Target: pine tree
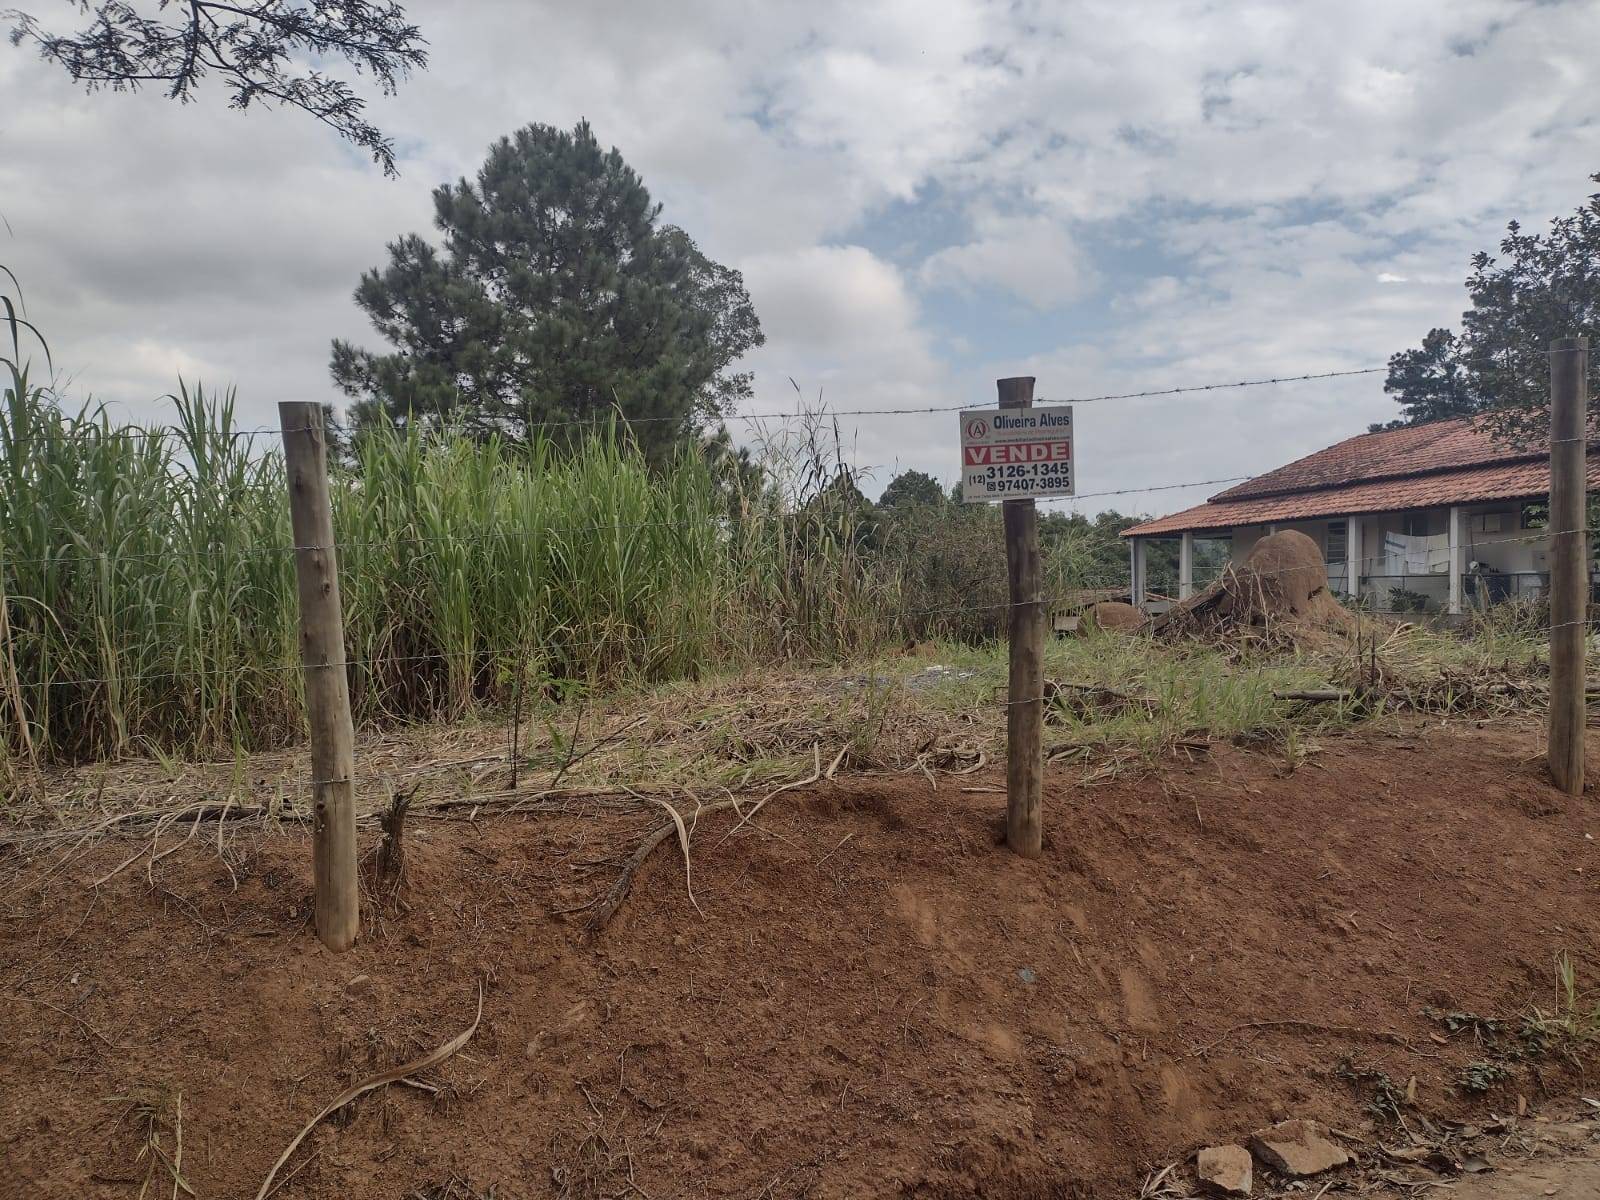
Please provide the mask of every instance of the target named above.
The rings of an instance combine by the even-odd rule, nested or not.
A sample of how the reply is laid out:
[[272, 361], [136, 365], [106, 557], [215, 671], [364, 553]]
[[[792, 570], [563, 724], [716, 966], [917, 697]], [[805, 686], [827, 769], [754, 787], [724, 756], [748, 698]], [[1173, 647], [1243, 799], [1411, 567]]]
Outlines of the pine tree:
[[945, 498], [944, 490], [935, 478], [921, 471], [909, 470], [898, 475], [885, 487], [878, 502], [880, 507], [890, 508], [911, 504], [941, 504]]
[[457, 425], [469, 431], [521, 439], [540, 434], [568, 442], [620, 418], [647, 454], [657, 458], [688, 441], [700, 441], [751, 392], [751, 375], [730, 370], [739, 357], [765, 340], [739, 273], [708, 260], [682, 229], [657, 224], [661, 208], [615, 148], [603, 152], [586, 121], [570, 132], [535, 124], [495, 143], [476, 179], [436, 188], [434, 199], [441, 248], [413, 233], [389, 245], [389, 265], [364, 274], [355, 298], [394, 351], [378, 354], [335, 341], [332, 362], [333, 379], [358, 402], [352, 410], [356, 427], [377, 420]]

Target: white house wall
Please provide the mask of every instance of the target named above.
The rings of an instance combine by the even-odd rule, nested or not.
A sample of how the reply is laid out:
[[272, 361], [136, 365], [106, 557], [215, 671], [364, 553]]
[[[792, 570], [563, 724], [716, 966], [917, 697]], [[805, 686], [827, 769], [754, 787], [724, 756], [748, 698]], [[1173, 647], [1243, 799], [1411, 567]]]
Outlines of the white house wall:
[[[1353, 522], [1361, 521], [1360, 561], [1357, 565], [1364, 595], [1380, 609], [1388, 606], [1392, 589], [1399, 588], [1426, 596], [1431, 607], [1447, 607], [1450, 597], [1451, 557], [1449, 541], [1450, 508], [1442, 506], [1432, 509], [1360, 514], [1349, 517], [1276, 523], [1273, 529], [1296, 529], [1311, 538], [1326, 555], [1329, 521], [1347, 520], [1346, 545], [1351, 545]], [[1538, 590], [1538, 581], [1531, 576], [1548, 571], [1548, 547], [1542, 530], [1529, 530], [1521, 526], [1522, 501], [1505, 501], [1461, 506], [1462, 552], [1459, 558], [1463, 571], [1476, 562], [1502, 574], [1528, 576], [1522, 583], [1523, 590]], [[1267, 525], [1235, 526], [1231, 531], [1230, 562], [1242, 566], [1257, 542], [1268, 533]], [[1330, 562], [1330, 580], [1340, 592], [1347, 590], [1348, 566]], [[1425, 534], [1407, 534], [1418, 515], [1423, 515]]]
[[[1381, 611], [1396, 605], [1392, 593], [1398, 590], [1423, 595], [1431, 608], [1447, 608], [1450, 596], [1449, 508], [1365, 514], [1361, 570], [1363, 598]], [[1407, 533], [1419, 518], [1426, 520], [1426, 533]]]
[[[1543, 572], [1548, 570], [1548, 543], [1543, 529], [1527, 529], [1520, 526], [1521, 502], [1512, 502], [1506, 505], [1488, 505], [1464, 506], [1464, 535], [1467, 562], [1478, 561], [1504, 573]], [[1500, 530], [1478, 530], [1476, 516], [1500, 516]]]
[[1266, 535], [1266, 528], [1262, 526], [1237, 526], [1231, 531], [1230, 562], [1236, 566], [1241, 566], [1248, 557], [1256, 542]]

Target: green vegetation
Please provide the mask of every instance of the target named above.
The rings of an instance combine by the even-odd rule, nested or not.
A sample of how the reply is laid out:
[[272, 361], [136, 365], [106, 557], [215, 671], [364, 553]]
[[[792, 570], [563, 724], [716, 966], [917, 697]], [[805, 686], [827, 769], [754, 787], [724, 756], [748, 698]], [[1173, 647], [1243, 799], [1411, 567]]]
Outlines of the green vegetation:
[[[1522, 443], [1537, 443], [1548, 435], [1549, 347], [1553, 339], [1585, 333], [1593, 340], [1600, 332], [1600, 192], [1572, 213], [1552, 220], [1544, 233], [1526, 233], [1519, 222], [1510, 221], [1496, 257], [1484, 251], [1474, 255], [1466, 284], [1469, 307], [1462, 315], [1459, 333], [1442, 327], [1428, 331], [1420, 346], [1393, 354], [1384, 389], [1397, 399], [1403, 418], [1370, 428], [1376, 430], [1482, 413], [1497, 432]], [[1591, 413], [1600, 402], [1600, 355], [1590, 359]]]
[[[380, 428], [360, 441], [356, 460], [334, 478], [353, 701], [361, 722], [449, 718], [480, 704], [503, 704], [517, 687], [567, 680], [595, 687], [770, 661], [833, 662], [901, 639], [908, 600], [891, 562], [865, 554], [855, 515], [830, 503], [827, 491], [797, 498], [771, 487], [728, 495], [699, 455], [688, 451], [657, 471], [614, 435], [599, 435], [566, 454], [539, 440], [525, 446]], [[159, 432], [117, 426], [100, 410], [64, 417], [18, 372], [0, 410], [0, 547], [6, 628], [0, 631], [0, 667], [12, 678], [0, 738], [3, 754], [76, 757], [134, 752], [209, 753], [278, 744], [300, 731], [293, 566], [282, 463], [273, 442], [239, 437], [231, 397], [187, 392], [178, 397], [176, 429]]]
[[1565, 950], [1556, 955], [1554, 1005], [1547, 1010], [1533, 1003], [1516, 1019], [1486, 1017], [1473, 1012], [1425, 1010], [1451, 1037], [1468, 1036], [1484, 1054], [1463, 1066], [1455, 1081], [1460, 1090], [1473, 1095], [1488, 1092], [1514, 1078], [1518, 1065], [1553, 1058], [1561, 1059], [1576, 1069], [1583, 1070], [1585, 1053], [1600, 1039], [1600, 1002], [1580, 996], [1576, 964]]
[[376, 353], [335, 341], [331, 370], [338, 385], [358, 401], [352, 412], [358, 428], [392, 423], [516, 440], [578, 444], [620, 417], [651, 462], [661, 463], [715, 430], [719, 420], [751, 396], [751, 374], [732, 369], [741, 356], [765, 340], [740, 274], [706, 258], [683, 229], [658, 224], [660, 207], [617, 150], [604, 151], [586, 121], [569, 131], [534, 124], [494, 143], [475, 180], [438, 187], [433, 199], [442, 248], [415, 234], [390, 243], [388, 266], [365, 273], [354, 296], [393, 351]]
[[[988, 638], [1004, 630], [1007, 615], [1000, 513], [986, 506], [870, 504], [819, 419], [769, 434], [756, 465], [691, 441], [649, 452], [613, 419], [579, 438], [511, 440], [488, 428], [369, 425], [335, 464], [334, 492], [352, 698], [358, 724], [448, 719], [529, 700], [782, 663], [807, 666], [856, 660], [925, 637]], [[66, 413], [28, 376], [21, 341], [37, 333], [5, 296], [10, 343], [0, 430], [0, 764], [141, 754], [163, 760], [245, 752], [297, 741], [303, 729], [291, 539], [279, 439], [240, 431], [233, 396], [180, 386], [172, 428], [124, 426], [97, 407]], [[1114, 528], [1073, 519], [1045, 521], [1046, 593], [1084, 586], [1109, 549], [1121, 558]]]
[[[353, 705], [362, 725], [448, 719], [601, 690], [786, 664], [796, 668], [865, 661], [926, 639], [938, 660], [970, 674], [916, 693], [918, 705], [989, 709], [1005, 679], [1003, 546], [997, 509], [948, 502], [870, 505], [813, 427], [766, 445], [760, 482], [728, 482], [693, 448], [656, 467], [612, 430], [570, 449], [376, 427], [333, 479]], [[16, 368], [0, 409], [0, 673], [0, 762], [139, 754], [162, 758], [239, 753], [298, 741], [302, 728], [296, 606], [283, 468], [274, 436], [240, 437], [232, 396], [181, 390], [170, 431], [118, 426], [100, 409], [65, 416]], [[1307, 751], [1307, 736], [1384, 712], [1382, 699], [1299, 706], [1273, 693], [1351, 682], [1344, 650], [1315, 653], [1106, 636], [1048, 641], [1046, 675], [1099, 698], [1081, 703], [1069, 687], [1054, 707], [1049, 735], [1052, 754], [1156, 755], [1194, 736], [1275, 740], [1293, 767]], [[1536, 657], [1539, 632], [1517, 617], [1470, 640], [1413, 629], [1391, 635], [1379, 651], [1385, 671], [1433, 682], [1423, 701], [1431, 711], [1469, 711], [1478, 701], [1473, 672]], [[1066, 519], [1046, 527], [1047, 595], [1093, 583], [1114, 532]]]
[[[927, 474], [909, 470], [890, 481], [876, 506], [861, 502], [872, 545], [900, 564], [901, 578], [927, 611], [912, 620], [908, 632], [917, 640], [942, 637], [976, 641], [1004, 634], [1008, 599], [1002, 510], [997, 505], [961, 503], [958, 489], [949, 495]], [[1119, 533], [1139, 520], [1110, 510], [1093, 516], [1040, 511], [1039, 536], [1045, 571], [1041, 584], [1042, 594], [1056, 601], [1076, 598], [1071, 594], [1082, 589], [1127, 590], [1129, 549]], [[1176, 592], [1176, 544], [1170, 547], [1171, 589]], [[1160, 570], [1166, 559], [1152, 552], [1153, 570]], [[1160, 552], [1170, 548], [1157, 542]]]
[[1470, 1094], [1480, 1094], [1490, 1091], [1511, 1078], [1512, 1074], [1511, 1070], [1501, 1062], [1490, 1060], [1475, 1060], [1463, 1067], [1457, 1079], [1457, 1085], [1461, 1090]]
[[[1349, 724], [1368, 715], [1348, 705], [1328, 704], [1311, 710], [1275, 698], [1273, 693], [1327, 685], [1328, 664], [1310, 657], [1272, 656], [1241, 664], [1228, 647], [1200, 642], [1172, 644], [1110, 632], [1047, 640], [1044, 670], [1048, 679], [1070, 683], [1074, 688], [1057, 694], [1047, 720], [1046, 748], [1056, 755], [1114, 752], [1145, 756], [1167, 753], [1177, 741], [1194, 738], [1245, 739], [1288, 745], [1300, 730], [1318, 731]], [[971, 646], [951, 644], [938, 647], [937, 662], [951, 665], [967, 677], [941, 686], [931, 700], [957, 709], [980, 706], [1005, 684], [1007, 665], [1005, 645]]]
[[1578, 1065], [1580, 1052], [1600, 1039], [1600, 1000], [1580, 997], [1576, 967], [1570, 955], [1564, 951], [1557, 956], [1555, 966], [1556, 981], [1554, 1006], [1547, 1011], [1534, 1004], [1524, 1016], [1519, 1031], [1521, 1040], [1531, 1053], [1539, 1055], [1558, 1055]]
[[1385, 1072], [1373, 1066], [1358, 1063], [1351, 1057], [1345, 1056], [1334, 1066], [1334, 1076], [1349, 1083], [1356, 1092], [1367, 1097], [1363, 1109], [1371, 1119], [1382, 1125], [1399, 1121], [1403, 1105], [1407, 1102], [1405, 1089], [1398, 1084]]

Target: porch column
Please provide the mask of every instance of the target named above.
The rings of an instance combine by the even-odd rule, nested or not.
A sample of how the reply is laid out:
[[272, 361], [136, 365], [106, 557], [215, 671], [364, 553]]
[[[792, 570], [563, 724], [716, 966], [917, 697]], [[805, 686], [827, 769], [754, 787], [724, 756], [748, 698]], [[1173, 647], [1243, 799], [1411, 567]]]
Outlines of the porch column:
[[1346, 541], [1347, 553], [1347, 594], [1353, 599], [1359, 597], [1364, 552], [1363, 547], [1363, 520], [1358, 516], [1352, 516], [1347, 519]]
[[1448, 613], [1458, 616], [1463, 610], [1463, 579], [1465, 572], [1465, 539], [1463, 535], [1463, 512], [1460, 506], [1451, 506], [1449, 512], [1448, 546], [1449, 568]]
[[1130, 601], [1134, 607], [1142, 609], [1145, 602], [1146, 564], [1146, 550], [1145, 539], [1132, 536], [1129, 540], [1130, 550]]
[[1191, 531], [1186, 531], [1181, 534], [1179, 568], [1179, 599], [1188, 599], [1193, 593], [1193, 566], [1194, 536]]

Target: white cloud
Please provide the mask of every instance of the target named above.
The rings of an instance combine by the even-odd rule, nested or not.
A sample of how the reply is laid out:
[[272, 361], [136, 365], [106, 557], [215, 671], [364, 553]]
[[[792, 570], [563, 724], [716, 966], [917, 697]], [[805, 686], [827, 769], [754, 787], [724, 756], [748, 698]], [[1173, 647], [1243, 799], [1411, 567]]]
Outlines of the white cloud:
[[792, 353], [814, 355], [830, 363], [849, 365], [890, 348], [903, 350], [918, 337], [915, 304], [898, 270], [859, 245], [813, 247], [753, 256], [741, 262], [746, 284], [764, 321], [772, 327], [772, 341]]
[[938, 251], [924, 262], [921, 278], [931, 286], [953, 288], [969, 285], [996, 287], [1038, 310], [1048, 310], [1083, 296], [1094, 281], [1094, 270], [1063, 224], [1042, 216], [1006, 217], [984, 214], [977, 219], [974, 240]]
[[[919, 321], [917, 304], [900, 271], [861, 246], [823, 246], [753, 257], [742, 264], [748, 289], [768, 331], [768, 344], [753, 356], [758, 391], [751, 410], [758, 413], [794, 413], [822, 402], [833, 411], [877, 410], [930, 405], [932, 397], [948, 396], [945, 371]], [[891, 468], [897, 463], [929, 461], [944, 452], [936, 424], [921, 418], [848, 416], [843, 422], [854, 463], [860, 470]]]
[[[325, 369], [330, 338], [372, 339], [349, 293], [395, 235], [430, 228], [432, 186], [478, 167], [489, 141], [533, 120], [565, 125], [587, 116], [710, 254], [744, 270], [770, 342], [754, 359], [761, 409], [793, 408], [789, 377], [845, 409], [988, 402], [995, 377], [1031, 368], [1047, 397], [1373, 364], [1460, 312], [1469, 254], [1493, 246], [1511, 217], [1532, 228], [1580, 203], [1600, 154], [1600, 126], [1592, 122], [1600, 6], [1484, 0], [1425, 6], [1366, 0], [1328, 6], [1198, 0], [896, 0], [755, 6], [731, 0], [426, 3], [407, 5], [432, 42], [432, 67], [371, 112], [401, 143], [403, 179], [394, 184], [300, 113], [229, 113], [215, 87], [185, 107], [153, 94], [88, 96], [27, 52], [0, 45], [0, 211], [0, 260], [21, 275], [32, 310], [79, 389], [150, 413], [178, 370], [238, 384], [246, 420], [269, 425], [277, 399], [336, 399]], [[1085, 490], [1262, 469], [1319, 446], [1390, 412], [1376, 378], [1208, 395], [1203, 405], [1156, 400], [1085, 408]], [[861, 459], [953, 474], [949, 422], [935, 416], [857, 421]], [[1039, 312], [976, 307], [959, 325], [940, 315], [977, 287], [1004, 290]], [[1037, 313], [1106, 297], [1102, 323], [1048, 328]]]

